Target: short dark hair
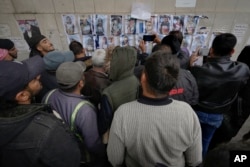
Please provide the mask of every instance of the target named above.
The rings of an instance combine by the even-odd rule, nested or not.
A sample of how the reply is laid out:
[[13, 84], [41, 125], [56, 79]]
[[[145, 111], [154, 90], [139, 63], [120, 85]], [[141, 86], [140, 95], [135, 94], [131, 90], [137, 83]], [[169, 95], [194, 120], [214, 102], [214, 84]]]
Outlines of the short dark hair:
[[237, 40], [236, 36], [230, 33], [225, 33], [221, 34], [215, 37], [212, 44], [213, 51], [215, 55], [221, 56], [225, 56], [229, 55], [234, 48], [237, 42]]
[[162, 39], [161, 44], [167, 45], [171, 48], [172, 52], [172, 54], [177, 54], [180, 50], [180, 46], [181, 46], [179, 41], [178, 40], [176, 36], [172, 35], [168, 35], [166, 36]]
[[152, 53], [160, 50], [163, 50], [167, 52], [172, 53], [171, 48], [169, 46], [161, 44], [157, 44], [153, 46], [155, 47], [152, 48]]
[[175, 30], [176, 31], [171, 31], [170, 30], [169, 35], [173, 35], [176, 36], [180, 44], [182, 44], [183, 39], [183, 35], [181, 31]]
[[157, 94], [165, 94], [167, 93], [173, 88], [177, 81], [179, 70], [179, 64], [176, 58], [176, 57], [171, 54], [164, 51], [159, 51], [155, 52], [146, 60], [144, 72], [145, 72], [148, 83], [150, 89]]
[[76, 41], [72, 41], [69, 45], [69, 49], [75, 54], [73, 55], [77, 55], [83, 52], [83, 46], [80, 42]]

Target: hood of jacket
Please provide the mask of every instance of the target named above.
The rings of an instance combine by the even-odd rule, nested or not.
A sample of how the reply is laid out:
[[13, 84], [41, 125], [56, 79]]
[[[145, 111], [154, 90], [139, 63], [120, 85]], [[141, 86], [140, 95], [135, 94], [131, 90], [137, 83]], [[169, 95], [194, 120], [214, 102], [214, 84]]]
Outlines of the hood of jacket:
[[134, 69], [137, 57], [137, 53], [135, 49], [133, 47], [127, 46], [125, 47], [117, 47], [113, 50], [110, 67], [110, 73], [109, 78], [113, 81], [118, 81], [128, 77], [134, 75]]
[[0, 148], [6, 145], [22, 132], [33, 119], [33, 118], [38, 112], [43, 111], [44, 111], [45, 107], [45, 105], [37, 104], [33, 105], [18, 105], [18, 106], [7, 110], [1, 111], [0, 112]]

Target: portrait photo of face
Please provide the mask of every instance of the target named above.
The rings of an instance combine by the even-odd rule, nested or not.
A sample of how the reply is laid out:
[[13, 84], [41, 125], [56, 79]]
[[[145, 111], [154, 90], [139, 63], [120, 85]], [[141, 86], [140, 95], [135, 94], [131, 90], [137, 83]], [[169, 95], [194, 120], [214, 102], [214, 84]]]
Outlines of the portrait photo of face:
[[107, 34], [107, 17], [109, 16], [105, 15], [95, 15], [95, 21], [94, 19], [95, 25], [95, 34], [99, 36], [101, 36]]
[[77, 29], [75, 21], [75, 16], [72, 14], [68, 14], [66, 15], [62, 15], [64, 27], [67, 34], [68, 35], [73, 35], [77, 33]]
[[173, 30], [176, 31], [181, 31], [182, 32], [183, 31], [184, 21], [184, 15], [182, 16], [173, 16]]
[[80, 15], [79, 18], [80, 26], [82, 34], [83, 35], [91, 35], [93, 31], [93, 20], [92, 15]]
[[165, 35], [169, 35], [167, 34], [171, 31], [171, 27], [172, 19], [170, 15], [160, 15], [159, 18], [159, 34]]
[[122, 16], [120, 15], [111, 15], [110, 19], [111, 21], [110, 26], [111, 28], [110, 33], [111, 31], [111, 35], [116, 36], [117, 36], [121, 35], [122, 31]]

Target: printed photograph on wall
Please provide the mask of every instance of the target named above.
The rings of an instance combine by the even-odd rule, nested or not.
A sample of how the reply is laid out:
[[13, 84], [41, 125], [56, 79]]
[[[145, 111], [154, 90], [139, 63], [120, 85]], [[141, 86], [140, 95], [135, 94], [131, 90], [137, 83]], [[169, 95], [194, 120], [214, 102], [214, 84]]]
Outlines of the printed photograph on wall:
[[186, 35], [182, 37], [184, 38], [183, 39], [181, 47], [182, 49], [183, 50], [187, 53], [191, 54], [191, 47], [192, 39], [192, 35]]
[[40, 29], [38, 25], [38, 22], [34, 19], [30, 20], [17, 20], [18, 24], [20, 29], [23, 34], [23, 36], [25, 40], [27, 43], [28, 45], [29, 43], [30, 38], [36, 35], [41, 35]]
[[195, 16], [187, 15], [185, 19], [185, 27], [184, 34], [187, 35], [191, 35], [195, 34], [196, 27], [197, 25], [199, 20], [199, 16]]
[[156, 15], [152, 15], [150, 18], [150, 20], [145, 21], [145, 28], [144, 33], [147, 34], [153, 34], [157, 33], [157, 24], [158, 24], [157, 20], [157, 16]]
[[122, 29], [123, 31], [122, 26], [123, 28], [122, 19], [122, 15], [111, 15], [110, 18], [110, 34], [114, 36], [120, 36], [122, 33]]
[[69, 35], [67, 36], [68, 42], [69, 45], [72, 41], [76, 41], [81, 42], [80, 35], [79, 34], [75, 34], [73, 35]]
[[135, 46], [135, 36], [134, 35], [130, 35], [126, 34], [127, 35], [122, 35], [120, 39], [121, 43], [122, 48], [124, 46]]
[[125, 18], [125, 34], [135, 34], [136, 32], [136, 22], [137, 20], [133, 18], [132, 19], [130, 15], [126, 15]]
[[98, 41], [99, 47], [100, 49], [104, 49], [108, 48], [109, 44], [108, 46], [108, 37], [106, 36], [99, 36]]
[[64, 28], [67, 35], [73, 35], [77, 33], [78, 33], [77, 27], [76, 24], [76, 19], [74, 14], [63, 14], [62, 17]]
[[183, 32], [184, 24], [184, 20], [185, 16], [183, 15], [179, 15], [181, 16], [173, 16], [173, 29], [171, 29], [175, 31], [179, 31]]
[[206, 48], [206, 43], [207, 35], [205, 34], [195, 34], [197, 35], [193, 35], [192, 45], [191, 47], [191, 51], [195, 51], [199, 48]]
[[145, 29], [145, 21], [141, 20], [136, 20], [136, 34], [140, 34], [144, 33]]
[[171, 24], [172, 26], [172, 15], [160, 15], [159, 17], [158, 26], [159, 34], [164, 35], [168, 35], [168, 34], [172, 29]]
[[84, 35], [83, 38], [83, 46], [85, 49], [86, 55], [88, 56], [92, 56], [95, 49], [95, 40], [93, 35]]
[[79, 22], [82, 35], [91, 35], [93, 32], [94, 27], [93, 26], [93, 15], [79, 15]]
[[95, 15], [94, 23], [95, 27], [94, 25], [95, 34], [99, 36], [106, 35], [107, 33], [107, 20], [108, 16], [106, 15]]

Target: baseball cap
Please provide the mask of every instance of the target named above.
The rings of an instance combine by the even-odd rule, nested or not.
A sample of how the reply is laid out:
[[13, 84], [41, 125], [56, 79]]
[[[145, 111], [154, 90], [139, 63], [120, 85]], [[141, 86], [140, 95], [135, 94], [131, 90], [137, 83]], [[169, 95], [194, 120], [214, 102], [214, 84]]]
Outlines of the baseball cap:
[[13, 48], [14, 46], [14, 44], [11, 40], [7, 39], [0, 39], [0, 48], [9, 50]]
[[47, 38], [43, 35], [34, 35], [36, 36], [32, 36], [28, 41], [28, 43], [29, 47], [33, 49], [34, 48], [35, 48], [38, 43], [45, 38]]
[[52, 51], [50, 52], [43, 57], [43, 58], [45, 65], [45, 69], [48, 70], [56, 70], [60, 64], [64, 63], [65, 62], [72, 62], [74, 59], [75, 58], [73, 52], [71, 51], [60, 52], [58, 51]]
[[57, 83], [58, 83], [60, 88], [65, 89], [71, 88], [74, 87], [83, 77], [85, 69], [86, 71], [86, 66], [83, 61], [78, 61], [76, 62], [67, 62], [63, 63], [57, 68], [56, 73], [56, 77]]
[[43, 60], [40, 56], [35, 56], [33, 57], [25, 60], [20, 63], [21, 62], [7, 61], [0, 61], [0, 97], [1, 97], [7, 100], [14, 100], [15, 97], [17, 93], [24, 89], [27, 84], [43, 72], [45, 66]]

